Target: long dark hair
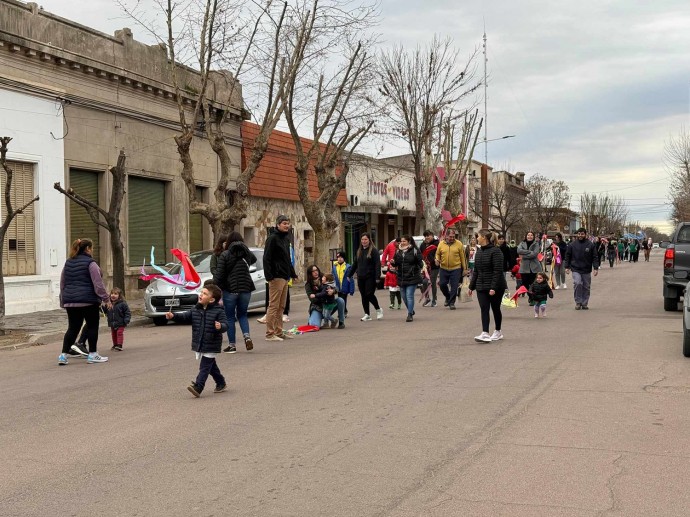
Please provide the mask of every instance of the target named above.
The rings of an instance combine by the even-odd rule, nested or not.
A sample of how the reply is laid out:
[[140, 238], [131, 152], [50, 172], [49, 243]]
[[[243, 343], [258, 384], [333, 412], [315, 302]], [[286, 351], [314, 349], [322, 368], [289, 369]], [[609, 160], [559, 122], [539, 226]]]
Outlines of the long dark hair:
[[[320, 286], [321, 284], [322, 273], [316, 264], [311, 264], [313, 265], [308, 266], [306, 270], [306, 276], [305, 281], [309, 283], [310, 285], [315, 286]], [[319, 272], [318, 278], [315, 280], [312, 275], [312, 274], [315, 269]]]
[[241, 234], [237, 232], [233, 231], [227, 237], [225, 241], [225, 249], [229, 249], [231, 244], [235, 242], [244, 242]]
[[360, 258], [363, 250], [364, 249], [361, 242], [361, 239], [366, 236], [369, 240], [370, 244], [367, 250], [367, 258], [371, 258], [372, 249], [374, 249], [374, 245], [371, 239], [371, 237], [369, 233], [362, 233], [360, 237], [360, 242], [359, 246], [357, 250], [357, 258]]
[[[529, 244], [530, 245], [535, 242], [537, 241], [536, 233], [533, 231], [527, 231], [524, 238], [524, 242]], [[527, 237], [529, 233], [532, 233], [533, 237], [533, 240], [530, 244], [530, 241], [528, 241]]]
[[228, 236], [222, 235], [221, 235], [217, 241], [215, 246], [213, 250], [213, 254], [217, 256], [221, 254], [224, 250], [224, 245], [226, 241], [227, 237]]
[[410, 245], [411, 248], [416, 249], [417, 247], [416, 243], [411, 235], [403, 235], [402, 238], [403, 239], [407, 240]]

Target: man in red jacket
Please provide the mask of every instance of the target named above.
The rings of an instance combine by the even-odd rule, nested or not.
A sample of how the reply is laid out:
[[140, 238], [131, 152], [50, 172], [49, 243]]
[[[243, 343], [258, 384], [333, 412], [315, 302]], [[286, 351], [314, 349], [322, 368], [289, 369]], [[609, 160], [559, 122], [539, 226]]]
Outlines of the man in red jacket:
[[395, 255], [398, 250], [400, 241], [400, 237], [397, 237], [389, 243], [385, 248], [381, 256], [381, 263], [382, 267], [388, 267], [389, 264], [393, 259]]

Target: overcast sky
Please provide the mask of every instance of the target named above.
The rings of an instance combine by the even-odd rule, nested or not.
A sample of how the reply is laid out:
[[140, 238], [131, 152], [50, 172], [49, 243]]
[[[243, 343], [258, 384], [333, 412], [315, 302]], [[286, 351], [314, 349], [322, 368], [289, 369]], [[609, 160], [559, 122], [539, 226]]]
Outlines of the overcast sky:
[[[609, 192], [628, 199], [632, 218], [668, 230], [667, 176], [662, 162], [664, 143], [684, 125], [690, 126], [690, 0], [580, 0], [576, 2], [554, 2], [550, 0], [380, 0], [383, 18], [380, 28], [386, 44], [424, 45], [435, 33], [453, 38], [458, 48], [467, 54], [481, 45], [485, 25], [488, 41], [488, 139], [515, 134], [514, 138], [488, 143], [488, 162], [496, 168], [527, 172], [527, 176], [537, 173], [566, 181], [573, 195], [572, 209], [578, 210], [580, 193]], [[131, 26], [137, 39], [146, 40], [142, 30], [122, 16], [113, 0], [44, 0], [40, 3], [46, 10], [110, 34], [117, 28]], [[388, 147], [389, 154], [406, 152], [404, 145]], [[484, 160], [484, 145], [477, 150], [476, 158]]]

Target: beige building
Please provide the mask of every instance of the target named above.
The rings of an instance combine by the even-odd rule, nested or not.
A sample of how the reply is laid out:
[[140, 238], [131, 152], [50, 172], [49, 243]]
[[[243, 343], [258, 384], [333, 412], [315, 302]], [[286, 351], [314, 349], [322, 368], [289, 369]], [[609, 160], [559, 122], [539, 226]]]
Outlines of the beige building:
[[[34, 3], [0, 0], [0, 133], [13, 137], [9, 156], [21, 173], [16, 191], [41, 195], [34, 211], [18, 218], [14, 235], [5, 240], [6, 259], [3, 265], [7, 290], [33, 291], [29, 299], [13, 305], [13, 295], [8, 291], [8, 314], [57, 306], [57, 283], [69, 242], [78, 237], [92, 237], [96, 242], [95, 255], [107, 277], [111, 276], [112, 262], [107, 231], [94, 223], [83, 210], [51, 187], [57, 181], [108, 209], [112, 180], [108, 168], [116, 164], [120, 149], [127, 154], [128, 181], [121, 217], [128, 277], [126, 288], [130, 297], [137, 296], [137, 276], [143, 261], [149, 262], [151, 245], [156, 247], [156, 261], [162, 263], [170, 259], [169, 248], [176, 247], [192, 251], [212, 247], [212, 234], [204, 218], [188, 214], [188, 192], [180, 176], [181, 166], [173, 138], [179, 131], [178, 103], [164, 47], [139, 43], [126, 27], [110, 36], [46, 12]], [[211, 87], [213, 108], [219, 113], [230, 109], [229, 122], [224, 129], [235, 175], [241, 167], [241, 89], [235, 87], [231, 103], [227, 86], [231, 79], [227, 74], [214, 74]], [[198, 193], [203, 201], [209, 200], [220, 173], [216, 157], [200, 131], [191, 146]], [[191, 114], [199, 78], [193, 70], [184, 69], [179, 79], [185, 90], [179, 99]]]

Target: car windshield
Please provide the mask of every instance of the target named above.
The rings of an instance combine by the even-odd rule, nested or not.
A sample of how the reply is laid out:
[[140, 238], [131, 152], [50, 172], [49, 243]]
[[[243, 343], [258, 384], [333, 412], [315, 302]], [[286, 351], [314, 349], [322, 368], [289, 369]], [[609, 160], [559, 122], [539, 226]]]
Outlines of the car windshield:
[[[188, 255], [197, 272], [201, 274], [210, 273], [212, 251], [202, 251]], [[257, 257], [257, 262], [254, 264], [258, 270], [263, 270], [263, 250], [252, 250], [252, 253]], [[180, 273], [181, 266], [179, 262], [170, 269], [169, 274], [174, 275]]]

